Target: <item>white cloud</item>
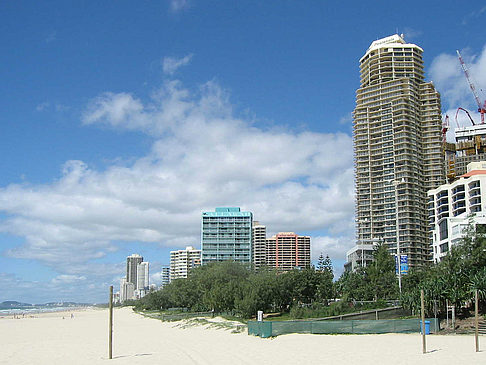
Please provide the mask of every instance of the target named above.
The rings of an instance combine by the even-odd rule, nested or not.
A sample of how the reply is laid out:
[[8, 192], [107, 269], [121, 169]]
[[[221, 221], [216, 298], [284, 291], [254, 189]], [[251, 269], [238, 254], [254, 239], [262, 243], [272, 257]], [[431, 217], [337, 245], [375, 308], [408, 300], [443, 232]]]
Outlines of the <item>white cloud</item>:
[[188, 0], [169, 0], [169, 4], [170, 10], [174, 12], [178, 12], [186, 9], [189, 8], [190, 5]]
[[193, 56], [194, 55], [190, 54], [182, 58], [168, 57], [164, 57], [163, 61], [162, 62], [163, 70], [164, 74], [169, 75], [173, 75], [180, 67], [185, 66], [189, 64]]
[[[61, 281], [73, 279], [77, 289], [82, 287], [91, 293], [101, 293], [101, 287], [90, 291], [87, 284], [111, 282], [114, 275], [123, 274], [123, 265], [99, 264], [98, 260], [118, 250], [117, 242], [151, 242], [173, 248], [199, 244], [201, 210], [212, 210], [218, 206], [239, 206], [254, 213], [255, 218], [266, 224], [269, 230], [304, 232], [316, 230], [328, 232], [329, 237], [316, 239], [315, 245], [331, 255], [342, 258], [350, 243], [341, 237], [352, 236], [354, 208], [353, 187], [353, 157], [352, 138], [348, 135], [290, 131], [258, 128], [255, 123], [235, 117], [227, 94], [214, 81], [203, 85], [197, 93], [191, 93], [177, 81], [167, 82], [147, 103], [128, 93], [106, 93], [92, 101], [83, 117], [85, 124], [104, 124], [116, 129], [140, 130], [155, 138], [150, 153], [129, 163], [112, 165], [103, 171], [96, 171], [81, 161], [67, 161], [58, 180], [46, 185], [10, 185], [0, 190], [0, 208], [7, 216], [0, 223], [0, 231], [25, 238], [25, 243], [5, 252], [12, 257], [38, 260], [53, 268], [60, 274], [51, 284], [61, 285]], [[86, 280], [76, 280], [84, 275]]]
[[62, 274], [64, 275], [59, 275], [53, 279], [52, 278], [52, 283], [55, 284], [71, 284], [78, 281], [85, 281], [87, 277], [83, 276], [71, 275]]
[[[442, 104], [448, 109], [453, 110], [454, 115], [458, 107], [462, 107], [468, 109], [475, 120], [479, 121], [477, 113], [477, 105], [455, 52], [450, 54], [441, 54], [434, 58], [430, 70], [430, 78], [434, 83], [441, 94]], [[465, 61], [480, 98], [483, 103], [485, 99], [485, 94], [482, 90], [486, 85], [486, 47], [484, 47], [479, 55], [471, 54], [470, 50], [463, 50], [461, 53]]]
[[352, 124], [353, 120], [353, 117], [352, 112], [349, 112], [349, 113], [341, 117], [339, 121], [339, 124], [345, 125], [346, 124]]
[[352, 231], [347, 231], [347, 235], [339, 236], [321, 236], [313, 237], [311, 241], [312, 245], [312, 261], [316, 261], [322, 252], [324, 256], [326, 255], [343, 260], [345, 259], [344, 253], [355, 246], [355, 239], [353, 234], [352, 236]]
[[48, 102], [43, 102], [39, 104], [36, 107], [36, 111], [43, 111], [47, 109], [50, 105], [50, 103]]
[[417, 37], [421, 36], [423, 32], [419, 30], [414, 29], [410, 27], [405, 27], [403, 32], [405, 40], [408, 42], [412, 41], [412, 40], [417, 38]]

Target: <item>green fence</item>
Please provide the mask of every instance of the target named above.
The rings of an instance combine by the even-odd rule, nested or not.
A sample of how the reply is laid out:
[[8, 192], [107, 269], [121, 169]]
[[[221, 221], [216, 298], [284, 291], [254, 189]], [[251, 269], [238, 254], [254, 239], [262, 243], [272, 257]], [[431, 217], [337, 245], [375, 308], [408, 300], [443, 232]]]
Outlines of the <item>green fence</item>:
[[159, 316], [160, 319], [164, 321], [175, 321], [192, 318], [199, 317], [213, 317], [220, 314], [221, 313], [207, 312], [185, 312], [183, 313], [171, 313], [169, 314], [165, 313], [161, 313]]
[[[395, 333], [407, 333], [420, 332], [420, 319], [395, 319], [393, 320], [357, 320], [335, 321], [262, 321], [264, 322], [252, 321], [248, 321], [248, 334], [259, 336], [264, 338], [293, 333], [328, 334], [372, 334]], [[425, 320], [430, 322], [430, 333], [438, 332], [440, 328], [438, 319], [433, 318]]]

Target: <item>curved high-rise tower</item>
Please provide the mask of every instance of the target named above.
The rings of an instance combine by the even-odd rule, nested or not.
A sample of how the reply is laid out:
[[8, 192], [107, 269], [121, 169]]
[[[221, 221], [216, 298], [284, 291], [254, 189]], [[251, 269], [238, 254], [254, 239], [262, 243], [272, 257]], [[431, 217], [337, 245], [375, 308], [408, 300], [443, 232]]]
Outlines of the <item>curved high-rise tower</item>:
[[410, 267], [420, 265], [430, 259], [431, 247], [427, 233], [426, 196], [427, 190], [438, 186], [445, 182], [441, 144], [441, 123], [440, 96], [431, 82], [424, 82], [423, 51], [418, 45], [407, 43], [398, 34], [373, 42], [360, 60], [360, 87], [357, 91], [356, 107], [354, 111], [354, 142], [355, 160], [357, 241], [362, 244], [377, 241], [385, 241], [391, 252], [396, 253], [398, 237], [401, 254], [407, 255]]

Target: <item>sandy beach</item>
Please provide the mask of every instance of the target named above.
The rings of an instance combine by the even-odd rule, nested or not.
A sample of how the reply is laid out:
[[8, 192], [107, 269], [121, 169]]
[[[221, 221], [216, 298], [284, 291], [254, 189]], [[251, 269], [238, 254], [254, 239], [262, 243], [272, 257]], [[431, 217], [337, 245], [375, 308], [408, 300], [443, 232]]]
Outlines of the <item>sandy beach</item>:
[[114, 335], [113, 360], [108, 360], [108, 309], [94, 309], [75, 312], [73, 320], [67, 312], [42, 314], [34, 318], [0, 318], [0, 364], [120, 364], [320, 364], [324, 363], [339, 364], [486, 364], [486, 336], [480, 337], [482, 353], [474, 353], [474, 337], [470, 335], [452, 336], [427, 335], [428, 354], [421, 353], [421, 337], [417, 334], [357, 335], [311, 335], [303, 334], [285, 335], [270, 339], [263, 339], [242, 333], [233, 333], [229, 330], [204, 326], [183, 326], [181, 322], [166, 323], [139, 315], [127, 307], [114, 311]]

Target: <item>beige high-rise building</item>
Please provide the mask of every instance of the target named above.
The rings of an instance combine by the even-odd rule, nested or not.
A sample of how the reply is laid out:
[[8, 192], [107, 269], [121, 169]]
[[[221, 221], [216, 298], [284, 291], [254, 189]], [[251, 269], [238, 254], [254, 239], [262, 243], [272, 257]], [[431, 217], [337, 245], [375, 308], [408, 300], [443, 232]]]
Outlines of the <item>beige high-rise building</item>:
[[356, 216], [358, 244], [384, 240], [393, 254], [397, 252], [397, 238], [399, 239], [400, 253], [408, 256], [409, 266], [421, 265], [431, 258], [431, 244], [427, 234], [427, 222], [426, 211], [427, 191], [445, 183], [444, 162], [441, 146], [441, 115], [440, 96], [431, 82], [424, 82], [423, 51], [418, 45], [407, 43], [399, 34], [373, 41], [360, 62], [360, 87], [357, 91], [356, 107], [354, 111], [354, 138], [356, 193]]
[[252, 238], [253, 260], [253, 265], [256, 270], [266, 265], [266, 226], [259, 223], [259, 221], [253, 221], [252, 228]]
[[290, 271], [297, 268], [301, 269], [310, 267], [310, 237], [297, 235], [293, 232], [281, 232], [266, 240], [266, 244], [267, 248], [266, 253], [266, 263], [268, 267], [274, 268], [280, 271]]
[[201, 265], [201, 250], [195, 248], [191, 246], [188, 246], [183, 250], [170, 251], [170, 263], [169, 280], [171, 281], [182, 278], [187, 278], [190, 271], [193, 268]]

